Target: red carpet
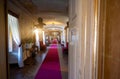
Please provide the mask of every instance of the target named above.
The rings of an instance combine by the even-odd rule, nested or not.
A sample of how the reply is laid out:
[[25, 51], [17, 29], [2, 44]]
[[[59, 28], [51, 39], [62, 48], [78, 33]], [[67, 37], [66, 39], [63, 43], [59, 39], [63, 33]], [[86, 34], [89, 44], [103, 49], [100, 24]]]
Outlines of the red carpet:
[[52, 44], [57, 44], [58, 43], [57, 39], [54, 39], [52, 42]]
[[60, 68], [59, 56], [58, 55], [57, 44], [52, 44], [50, 49], [49, 50], [47, 55], [39, 70], [38, 71], [37, 75], [36, 75], [35, 79], [62, 79]]

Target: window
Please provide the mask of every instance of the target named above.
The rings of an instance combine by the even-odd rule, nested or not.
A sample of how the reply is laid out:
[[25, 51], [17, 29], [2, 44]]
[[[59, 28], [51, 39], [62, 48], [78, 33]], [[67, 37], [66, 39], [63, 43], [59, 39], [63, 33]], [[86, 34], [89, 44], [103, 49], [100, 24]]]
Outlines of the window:
[[14, 40], [13, 41], [13, 36], [12, 31], [10, 26], [14, 25], [15, 24], [17, 20], [12, 19], [12, 18], [19, 19], [14, 16], [10, 14], [8, 14], [8, 50], [9, 52], [13, 52], [17, 51], [18, 47]]

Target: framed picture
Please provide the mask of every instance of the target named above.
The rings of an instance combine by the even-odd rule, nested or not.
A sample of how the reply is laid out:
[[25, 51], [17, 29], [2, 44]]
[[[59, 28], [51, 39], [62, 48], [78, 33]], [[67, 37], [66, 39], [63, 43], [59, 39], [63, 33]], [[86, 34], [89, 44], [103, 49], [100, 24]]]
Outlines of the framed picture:
[[78, 31], [74, 28], [73, 27], [70, 31], [70, 42], [74, 42], [76, 39], [76, 34], [77, 32], [75, 31]]

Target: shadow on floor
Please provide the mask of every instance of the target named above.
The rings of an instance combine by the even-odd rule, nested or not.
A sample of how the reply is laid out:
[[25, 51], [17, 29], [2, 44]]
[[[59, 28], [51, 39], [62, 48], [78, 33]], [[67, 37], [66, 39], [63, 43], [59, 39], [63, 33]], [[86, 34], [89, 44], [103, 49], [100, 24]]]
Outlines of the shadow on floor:
[[31, 57], [27, 58], [24, 62], [24, 67], [23, 68], [19, 68], [18, 65], [19, 64], [11, 64], [10, 67], [10, 79], [34, 79], [34, 78], [36, 74], [38, 69], [39, 69], [40, 65], [44, 59], [46, 54], [47, 53], [41, 53], [43, 54], [39, 53], [34, 57]]

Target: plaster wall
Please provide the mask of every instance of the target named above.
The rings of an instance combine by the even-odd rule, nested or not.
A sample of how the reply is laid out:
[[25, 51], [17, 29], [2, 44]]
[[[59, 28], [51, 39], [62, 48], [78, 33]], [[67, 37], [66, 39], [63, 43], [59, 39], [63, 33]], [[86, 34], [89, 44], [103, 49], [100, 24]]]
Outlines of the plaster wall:
[[28, 38], [33, 38], [34, 33], [33, 30], [35, 28], [33, 28], [35, 24], [37, 21], [38, 20], [34, 17], [32, 15], [28, 10], [27, 12], [27, 8], [26, 10], [20, 3], [14, 3], [9, 0], [8, 3], [8, 10], [11, 11], [17, 15], [18, 17], [20, 29], [21, 38], [23, 39]]

